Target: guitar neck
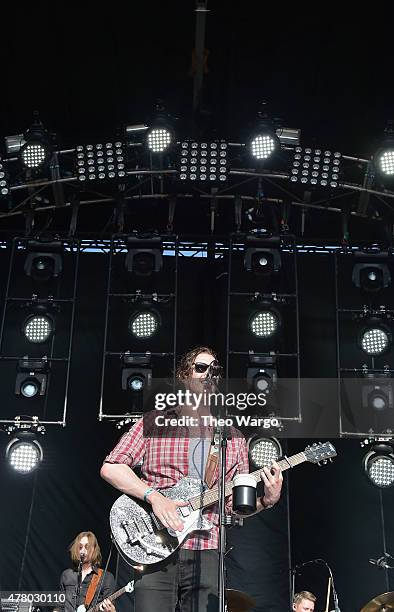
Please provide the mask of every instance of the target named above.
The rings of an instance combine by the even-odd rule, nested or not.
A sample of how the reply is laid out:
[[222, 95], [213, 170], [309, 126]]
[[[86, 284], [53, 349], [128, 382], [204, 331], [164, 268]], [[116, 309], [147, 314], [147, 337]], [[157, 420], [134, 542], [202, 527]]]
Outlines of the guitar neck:
[[[190, 500], [190, 504], [194, 510], [196, 510], [210, 506], [218, 502], [219, 496], [218, 488], [217, 486], [195, 497]], [[286, 457], [277, 463], [283, 471], [296, 466], [306, 461], [307, 461], [304, 451], [290, 457]], [[259, 483], [263, 469], [259, 469], [249, 474]], [[231, 494], [233, 485], [232, 481], [226, 482], [225, 491], [226, 498]]]
[[[106, 599], [108, 599], [112, 602], [122, 595], [126, 590], [126, 586], [115, 592]], [[99, 612], [101, 602], [100, 602], [91, 609], [90, 608], [89, 612]]]

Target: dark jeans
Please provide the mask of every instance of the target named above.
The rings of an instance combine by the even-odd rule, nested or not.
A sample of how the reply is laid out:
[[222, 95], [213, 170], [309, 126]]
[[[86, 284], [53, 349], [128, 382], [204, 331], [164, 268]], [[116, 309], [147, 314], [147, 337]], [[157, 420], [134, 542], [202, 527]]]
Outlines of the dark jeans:
[[135, 612], [173, 612], [177, 610], [184, 612], [218, 612], [218, 554], [217, 550], [194, 551], [181, 549], [171, 557], [170, 561], [163, 569], [155, 570], [148, 570], [136, 576], [135, 589]]

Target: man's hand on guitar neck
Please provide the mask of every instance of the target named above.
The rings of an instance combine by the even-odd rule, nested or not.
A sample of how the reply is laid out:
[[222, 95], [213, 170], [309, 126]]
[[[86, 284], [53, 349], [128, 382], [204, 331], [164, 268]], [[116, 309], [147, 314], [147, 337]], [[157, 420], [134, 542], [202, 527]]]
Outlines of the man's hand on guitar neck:
[[183, 528], [183, 522], [178, 514], [177, 509], [179, 507], [188, 505], [188, 501], [175, 501], [167, 498], [156, 490], [155, 492], [151, 493], [147, 499], [150, 504], [155, 515], [166, 528], [170, 528], [176, 531], [181, 531]]
[[261, 473], [261, 479], [264, 484], [264, 494], [262, 501], [258, 500], [258, 510], [273, 506], [279, 501], [283, 482], [283, 476], [280, 468], [276, 461], [270, 468], [264, 467]]
[[99, 605], [99, 607], [100, 611], [105, 612], [116, 612], [116, 610], [114, 605], [111, 601], [110, 599], [104, 599]]

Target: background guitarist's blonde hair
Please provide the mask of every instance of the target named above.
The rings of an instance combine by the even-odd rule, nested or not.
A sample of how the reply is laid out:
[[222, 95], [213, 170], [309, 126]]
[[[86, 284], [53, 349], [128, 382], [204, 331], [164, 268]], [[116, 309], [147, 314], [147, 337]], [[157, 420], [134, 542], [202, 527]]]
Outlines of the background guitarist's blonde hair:
[[80, 554], [79, 545], [80, 541], [83, 537], [87, 537], [89, 543], [89, 547], [92, 551], [91, 560], [92, 567], [94, 565], [101, 565], [102, 559], [101, 551], [96, 537], [94, 533], [90, 531], [85, 531], [78, 534], [71, 544], [69, 549], [71, 558], [74, 565], [78, 565], [80, 558]]

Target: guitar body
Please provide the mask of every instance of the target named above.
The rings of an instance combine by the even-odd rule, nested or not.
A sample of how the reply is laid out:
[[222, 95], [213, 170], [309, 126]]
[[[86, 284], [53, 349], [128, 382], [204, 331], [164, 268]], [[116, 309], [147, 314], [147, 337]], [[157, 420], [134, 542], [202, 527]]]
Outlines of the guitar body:
[[[193, 510], [187, 506], [178, 509], [184, 523], [183, 531], [177, 532], [164, 528], [156, 519], [149, 504], [134, 499], [126, 495], [122, 495], [116, 500], [111, 509], [110, 516], [110, 526], [114, 542], [119, 552], [126, 562], [132, 565], [151, 565], [164, 561], [174, 552], [190, 533], [197, 530], [208, 530], [212, 528], [212, 523], [203, 517], [200, 510]], [[201, 481], [186, 477], [180, 480], [174, 487], [160, 491], [164, 495], [173, 500], [187, 501], [201, 493]]]

